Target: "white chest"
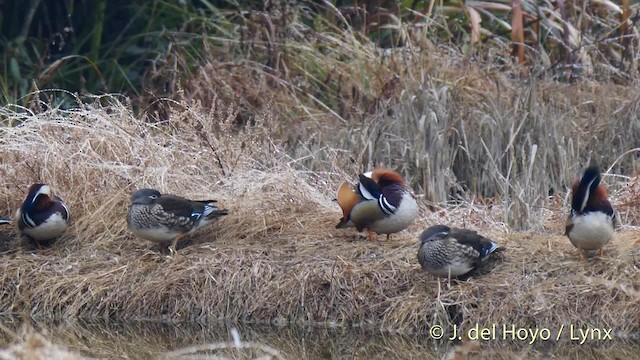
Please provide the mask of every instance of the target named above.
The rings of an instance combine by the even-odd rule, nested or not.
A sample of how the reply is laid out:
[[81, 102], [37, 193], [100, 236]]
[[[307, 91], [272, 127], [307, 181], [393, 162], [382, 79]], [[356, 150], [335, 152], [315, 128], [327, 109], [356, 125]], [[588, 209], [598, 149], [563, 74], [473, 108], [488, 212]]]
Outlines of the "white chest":
[[403, 230], [410, 226], [415, 220], [418, 214], [418, 205], [414, 197], [408, 193], [404, 193], [398, 209], [395, 213], [375, 222], [369, 226], [369, 229], [379, 234], [392, 234]]
[[614, 228], [612, 218], [607, 214], [600, 212], [591, 212], [584, 215], [576, 216], [573, 220], [573, 227], [568, 235], [570, 240], [575, 247], [586, 250], [597, 250], [601, 248], [610, 241], [614, 233]]
[[23, 233], [27, 235], [33, 239], [37, 241], [43, 241], [53, 239], [61, 235], [67, 227], [67, 223], [60, 213], [56, 213], [50, 217], [46, 221], [34, 228], [26, 227], [23, 229]]

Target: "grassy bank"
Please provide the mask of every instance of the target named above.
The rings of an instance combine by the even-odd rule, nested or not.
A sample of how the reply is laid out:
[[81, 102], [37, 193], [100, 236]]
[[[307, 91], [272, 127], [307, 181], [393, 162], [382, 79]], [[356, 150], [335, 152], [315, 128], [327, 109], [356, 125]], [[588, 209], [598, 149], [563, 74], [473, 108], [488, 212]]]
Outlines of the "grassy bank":
[[[605, 258], [579, 263], [576, 251], [562, 234], [566, 208], [562, 188], [527, 218], [536, 232], [516, 233], [503, 220], [512, 200], [496, 198], [489, 205], [467, 199], [454, 206], [429, 202], [420, 193], [421, 215], [417, 224], [388, 241], [369, 242], [351, 231], [333, 229], [341, 213], [332, 199], [338, 182], [354, 178], [357, 168], [347, 160], [351, 149], [324, 148], [295, 159], [285, 151], [284, 141], [275, 135], [277, 115], [270, 111], [255, 119], [255, 125], [239, 131], [233, 124], [236, 112], [226, 107], [178, 103], [166, 122], [152, 124], [135, 118], [127, 107], [107, 96], [72, 110], [47, 109], [37, 114], [1, 109], [4, 120], [20, 125], [1, 129], [0, 202], [8, 215], [19, 205], [30, 182], [45, 181], [70, 205], [74, 224], [50, 249], [34, 252], [14, 237], [5, 242], [0, 267], [0, 309], [7, 314], [16, 313], [40, 320], [72, 318], [217, 322], [227, 320], [255, 323], [295, 323], [362, 327], [423, 334], [434, 324], [451, 325], [453, 316], [465, 327], [476, 325], [534, 325], [552, 328], [558, 324], [612, 328], [617, 338], [629, 338], [640, 331], [640, 251], [635, 230], [635, 185], [620, 183], [616, 177], [606, 177], [626, 226], [609, 246]], [[217, 198], [231, 213], [193, 238], [193, 242], [173, 257], [162, 256], [153, 245], [127, 233], [125, 216], [132, 189], [147, 186], [195, 198]], [[478, 229], [508, 249], [488, 274], [449, 287], [420, 270], [416, 259], [417, 235], [424, 227], [437, 222]], [[331, 157], [319, 160], [326, 170], [306, 170], [300, 163], [320, 152]], [[572, 133], [558, 135], [587, 142]], [[568, 122], [579, 121], [563, 113]]]

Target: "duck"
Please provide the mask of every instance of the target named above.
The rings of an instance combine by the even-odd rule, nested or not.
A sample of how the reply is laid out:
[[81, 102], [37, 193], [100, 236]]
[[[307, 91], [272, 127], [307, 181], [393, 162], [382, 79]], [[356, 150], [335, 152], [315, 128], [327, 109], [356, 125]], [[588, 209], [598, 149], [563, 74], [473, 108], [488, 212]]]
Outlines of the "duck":
[[209, 223], [213, 220], [228, 214], [228, 210], [220, 208], [216, 205], [217, 200], [211, 200], [197, 201], [170, 194], [162, 194], [157, 189], [143, 188], [133, 192], [130, 199], [131, 203], [127, 218], [128, 229], [134, 234], [139, 237], [159, 244], [163, 247], [172, 244], [172, 248], [175, 250], [179, 240], [183, 237], [193, 232]]
[[30, 186], [28, 193], [20, 208], [15, 213], [14, 219], [20, 233], [33, 240], [39, 245], [43, 245], [57, 239], [68, 227], [71, 219], [70, 210], [63, 200], [59, 197], [52, 193], [51, 187], [46, 184], [38, 183]]
[[373, 170], [359, 175], [359, 181], [355, 186], [351, 186], [345, 181], [339, 187], [337, 193], [337, 201], [344, 214], [335, 228], [345, 228], [354, 227], [359, 231], [366, 230], [370, 240], [375, 240], [377, 234], [386, 234], [389, 240], [390, 235], [401, 231], [409, 227], [417, 218], [419, 208], [415, 197], [405, 183], [403, 178], [398, 172], [385, 168], [377, 168]]
[[565, 225], [565, 234], [573, 245], [578, 249], [580, 260], [585, 261], [585, 251], [592, 251], [599, 250], [600, 257], [604, 255], [604, 246], [612, 240], [615, 231], [622, 225], [618, 215], [609, 201], [606, 188], [600, 184], [601, 180], [601, 173], [598, 165], [591, 165], [585, 169], [580, 178], [574, 181], [572, 186], [571, 209]]
[[467, 229], [454, 228], [444, 225], [434, 225], [423, 231], [419, 237], [420, 243], [417, 257], [422, 269], [437, 277], [454, 278], [468, 274], [495, 253], [504, 249], [494, 242], [484, 237], [473, 230]]

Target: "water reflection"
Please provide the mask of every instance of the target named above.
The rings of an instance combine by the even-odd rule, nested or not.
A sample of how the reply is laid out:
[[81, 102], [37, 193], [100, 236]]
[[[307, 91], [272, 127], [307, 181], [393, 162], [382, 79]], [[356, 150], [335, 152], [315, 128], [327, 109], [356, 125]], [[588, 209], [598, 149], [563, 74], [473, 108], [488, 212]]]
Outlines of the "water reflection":
[[[455, 345], [445, 341], [435, 342], [418, 335], [390, 335], [357, 330], [235, 325], [206, 326], [198, 324], [171, 324], [144, 322], [132, 323], [115, 323], [81, 322], [50, 324], [26, 324], [14, 319], [2, 322], [6, 327], [18, 333], [31, 330], [39, 332], [51, 342], [87, 356], [112, 359], [161, 359], [169, 352], [189, 347], [215, 343], [221, 345], [233, 342], [231, 328], [237, 329], [240, 339], [244, 342], [255, 342], [274, 349], [287, 359], [442, 359], [451, 356]], [[470, 351], [473, 359], [547, 358], [551, 355], [585, 360], [596, 359], [627, 359], [640, 358], [640, 343], [627, 341], [601, 344], [596, 348], [569, 344], [539, 344], [532, 346], [508, 343], [486, 342], [457, 347], [461, 354]], [[264, 351], [255, 348], [239, 349], [217, 347], [199, 355], [208, 355], [212, 358], [252, 359], [265, 355]], [[6, 334], [2, 334], [3, 345], [14, 340]], [[195, 358], [195, 356], [180, 356], [179, 359]]]

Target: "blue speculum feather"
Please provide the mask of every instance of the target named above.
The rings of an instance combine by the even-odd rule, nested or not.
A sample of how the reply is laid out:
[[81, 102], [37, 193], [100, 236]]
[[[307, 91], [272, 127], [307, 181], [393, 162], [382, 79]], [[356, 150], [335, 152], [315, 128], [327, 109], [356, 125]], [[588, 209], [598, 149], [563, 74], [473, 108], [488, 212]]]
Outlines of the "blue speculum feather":
[[200, 219], [200, 216], [201, 218], [203, 214], [202, 212], [194, 211], [193, 213], [192, 211], [191, 217], [194, 222]]
[[480, 257], [483, 258], [487, 256], [493, 252], [498, 248], [498, 245], [492, 242], [490, 242], [488, 246], [484, 246], [482, 249]]

